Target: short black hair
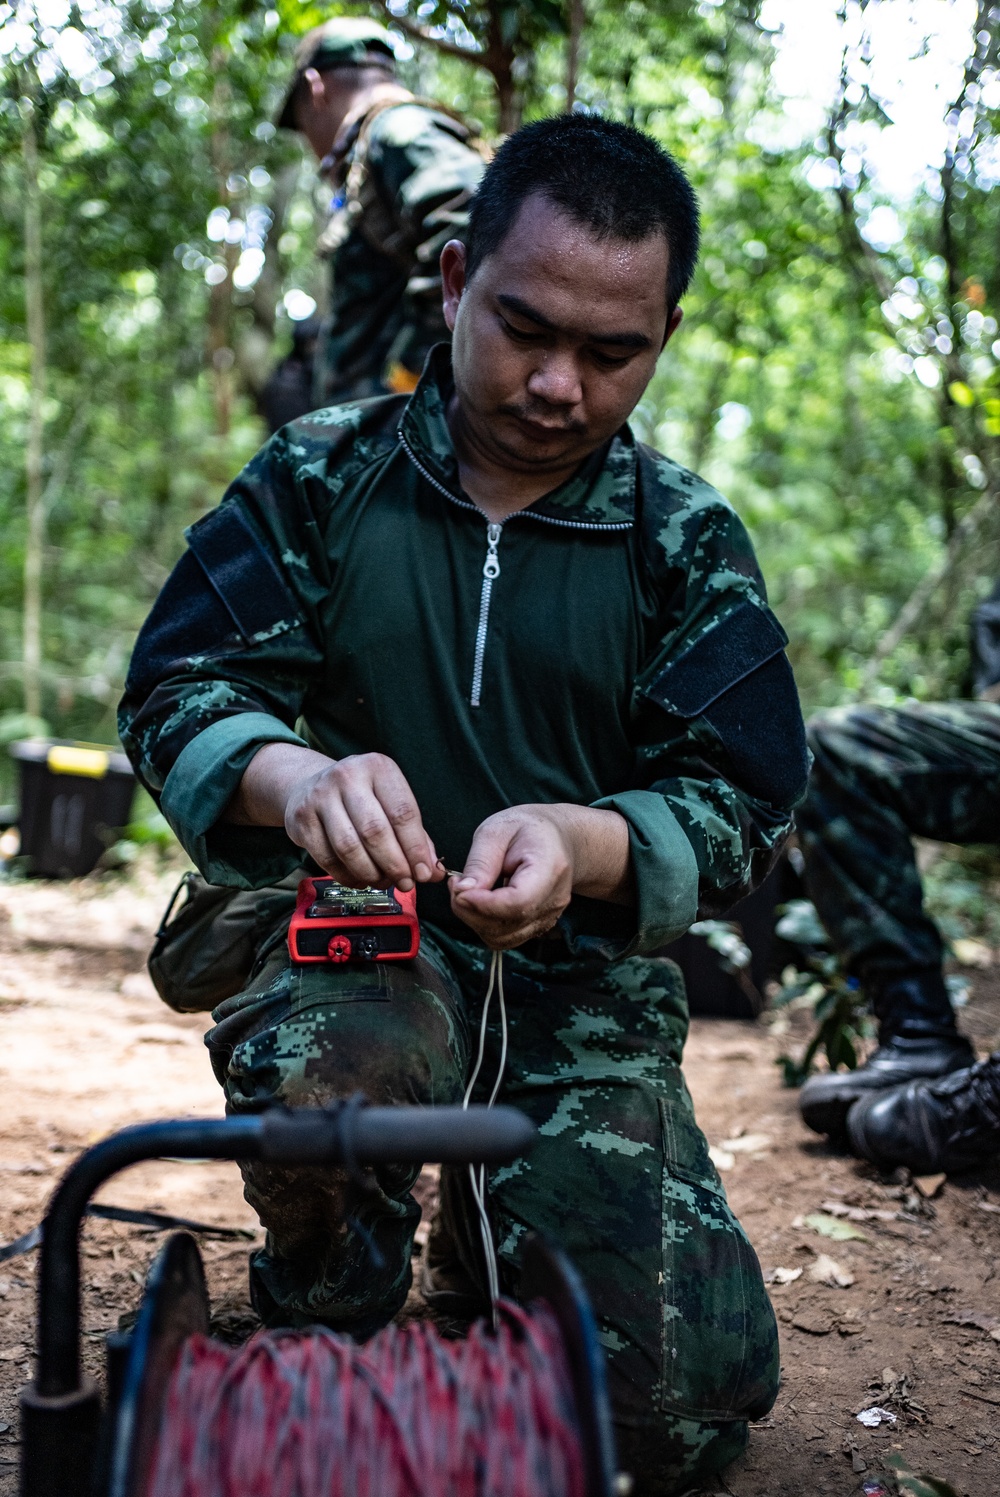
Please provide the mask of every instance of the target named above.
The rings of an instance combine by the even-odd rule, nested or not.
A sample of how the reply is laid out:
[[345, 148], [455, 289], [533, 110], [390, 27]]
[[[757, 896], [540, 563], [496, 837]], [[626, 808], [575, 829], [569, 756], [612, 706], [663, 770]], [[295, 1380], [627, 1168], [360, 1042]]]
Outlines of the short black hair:
[[533, 122], [507, 138], [486, 170], [472, 202], [466, 240], [468, 277], [500, 247], [528, 196], [539, 193], [599, 237], [637, 242], [658, 231], [665, 234], [669, 251], [667, 286], [668, 310], [672, 312], [688, 287], [697, 261], [699, 238], [698, 204], [694, 191], [677, 161], [649, 136], [631, 126], [592, 115], [563, 114]]

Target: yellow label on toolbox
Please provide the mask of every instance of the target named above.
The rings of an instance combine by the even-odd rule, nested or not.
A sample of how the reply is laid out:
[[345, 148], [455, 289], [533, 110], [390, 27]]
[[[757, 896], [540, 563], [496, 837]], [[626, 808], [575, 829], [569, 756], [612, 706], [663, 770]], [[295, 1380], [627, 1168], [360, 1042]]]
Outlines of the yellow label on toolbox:
[[68, 774], [102, 779], [108, 772], [110, 757], [106, 751], [67, 745], [54, 745], [49, 748], [47, 756], [47, 767], [53, 774]]

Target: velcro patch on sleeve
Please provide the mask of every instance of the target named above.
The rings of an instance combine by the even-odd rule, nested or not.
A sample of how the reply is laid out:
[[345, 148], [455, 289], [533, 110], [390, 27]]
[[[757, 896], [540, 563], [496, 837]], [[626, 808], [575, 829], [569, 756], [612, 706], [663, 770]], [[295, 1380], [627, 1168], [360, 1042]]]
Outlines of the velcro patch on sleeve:
[[646, 689], [646, 695], [669, 713], [685, 718], [700, 716], [719, 697], [782, 651], [787, 643], [787, 637], [773, 615], [749, 602], [744, 602], [710, 629], [679, 657], [667, 663]]
[[275, 563], [238, 504], [229, 501], [195, 524], [188, 533], [189, 546], [245, 641], [270, 634], [280, 625], [291, 627], [304, 621], [293, 596]]

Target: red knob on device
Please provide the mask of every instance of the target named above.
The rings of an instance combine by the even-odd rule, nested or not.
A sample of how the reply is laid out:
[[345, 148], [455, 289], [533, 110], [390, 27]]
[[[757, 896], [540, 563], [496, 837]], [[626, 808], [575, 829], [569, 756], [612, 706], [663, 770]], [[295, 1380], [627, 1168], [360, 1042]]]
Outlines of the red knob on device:
[[328, 944], [328, 956], [333, 963], [343, 963], [349, 960], [352, 952], [352, 945], [350, 939], [344, 934], [333, 935]]

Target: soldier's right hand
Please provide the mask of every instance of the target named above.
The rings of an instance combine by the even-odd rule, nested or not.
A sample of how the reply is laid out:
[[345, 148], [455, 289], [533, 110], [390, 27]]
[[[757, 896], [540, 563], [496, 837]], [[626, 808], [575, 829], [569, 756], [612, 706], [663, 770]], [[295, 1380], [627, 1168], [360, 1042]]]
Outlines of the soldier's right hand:
[[377, 752], [336, 760], [296, 744], [271, 743], [260, 749], [248, 767], [229, 811], [230, 819], [258, 825], [283, 825], [292, 841], [311, 855], [327, 874], [350, 886], [393, 885], [407, 891], [417, 882], [439, 881], [445, 877], [411, 789], [397, 763]]

